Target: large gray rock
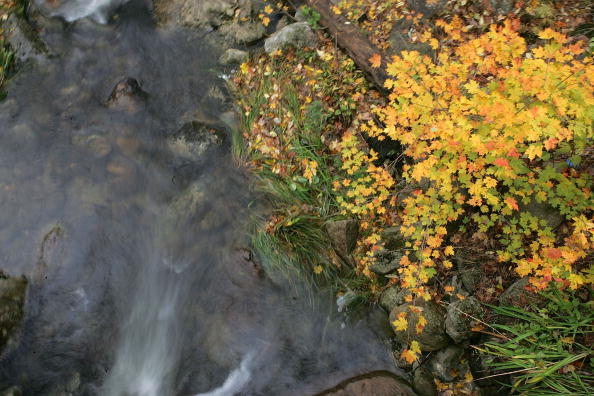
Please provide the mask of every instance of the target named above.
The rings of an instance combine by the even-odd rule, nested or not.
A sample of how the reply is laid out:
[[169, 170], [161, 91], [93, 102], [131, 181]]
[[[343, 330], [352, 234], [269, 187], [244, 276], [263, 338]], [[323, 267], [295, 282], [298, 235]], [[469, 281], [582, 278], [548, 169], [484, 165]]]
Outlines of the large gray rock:
[[242, 63], [246, 61], [249, 57], [249, 52], [241, 50], [232, 48], [230, 48], [223, 53], [219, 59], [219, 63], [225, 66]]
[[236, 44], [252, 44], [264, 37], [266, 30], [264, 26], [258, 21], [246, 21], [244, 22], [235, 22], [223, 25], [219, 28], [218, 32]]
[[480, 303], [476, 298], [471, 296], [464, 299], [452, 302], [447, 309], [447, 314], [445, 324], [447, 333], [457, 344], [469, 339], [472, 335], [471, 327], [483, 316], [483, 309]]
[[[418, 301], [415, 303], [405, 303], [393, 309], [390, 313], [390, 323], [399, 342], [406, 345], [412, 341], [417, 341], [422, 351], [436, 351], [448, 345], [452, 341], [445, 331], [445, 320], [446, 312], [444, 308], [432, 301]], [[406, 313], [406, 318], [408, 325], [405, 330], [397, 330], [393, 323], [399, 316], [400, 313]], [[424, 317], [426, 321], [425, 327], [421, 333], [417, 333], [416, 327], [420, 314]]]
[[25, 302], [27, 286], [27, 280], [23, 277], [10, 277], [0, 271], [0, 354], [2, 353], [13, 336], [20, 326], [23, 316], [23, 307]]
[[264, 48], [267, 53], [272, 53], [278, 50], [291, 46], [299, 48], [302, 47], [315, 47], [318, 43], [317, 37], [308, 23], [304, 22], [298, 22], [287, 26], [272, 35], [272, 36], [265, 40]]
[[345, 381], [333, 388], [324, 392], [318, 394], [315, 396], [413, 396], [415, 393], [406, 382], [392, 374], [385, 372], [379, 372], [377, 373], [372, 373], [356, 377]]

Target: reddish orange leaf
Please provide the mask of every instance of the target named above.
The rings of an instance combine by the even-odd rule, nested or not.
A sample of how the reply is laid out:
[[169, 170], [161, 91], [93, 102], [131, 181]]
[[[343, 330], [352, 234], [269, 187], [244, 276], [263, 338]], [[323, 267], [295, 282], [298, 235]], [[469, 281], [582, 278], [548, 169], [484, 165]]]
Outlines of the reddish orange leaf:
[[517, 202], [514, 198], [510, 197], [509, 197], [505, 199], [505, 202], [508, 206], [509, 207], [514, 210], [519, 210], [519, 207]]
[[508, 160], [504, 158], [498, 158], [493, 161], [493, 164], [498, 165], [496, 166], [506, 167], [506, 168], [510, 166]]
[[562, 257], [562, 253], [560, 249], [558, 248], [545, 248], [544, 251], [545, 256], [551, 259], [558, 259]]

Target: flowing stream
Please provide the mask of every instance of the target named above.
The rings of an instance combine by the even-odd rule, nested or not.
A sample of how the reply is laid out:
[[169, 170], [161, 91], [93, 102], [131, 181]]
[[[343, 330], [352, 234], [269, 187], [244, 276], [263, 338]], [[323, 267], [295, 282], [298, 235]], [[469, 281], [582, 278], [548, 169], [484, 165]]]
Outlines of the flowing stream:
[[[331, 296], [310, 294], [303, 288], [270, 282], [249, 258], [244, 248], [251, 200], [245, 175], [232, 164], [227, 145], [205, 144], [185, 141], [183, 131], [207, 124], [227, 133], [231, 122], [217, 60], [220, 50], [205, 42], [203, 34], [185, 29], [156, 29], [148, 1], [64, 1], [42, 33], [56, 57], [24, 68], [8, 85], [8, 97], [0, 103], [0, 267], [11, 275], [25, 274], [30, 282], [25, 310], [26, 316], [19, 342], [4, 352], [0, 362], [0, 390], [18, 385], [25, 395], [167, 396], [172, 395], [311, 395], [352, 376], [375, 370], [393, 370], [384, 341], [384, 315], [364, 314], [350, 316], [338, 312]], [[124, 78], [134, 78], [144, 93], [115, 106], [108, 100], [113, 87]]]

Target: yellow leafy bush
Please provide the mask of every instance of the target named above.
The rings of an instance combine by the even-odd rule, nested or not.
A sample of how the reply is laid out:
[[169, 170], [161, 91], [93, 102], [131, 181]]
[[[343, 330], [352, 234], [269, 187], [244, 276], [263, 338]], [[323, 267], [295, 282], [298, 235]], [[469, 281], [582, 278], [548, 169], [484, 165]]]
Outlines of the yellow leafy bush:
[[[594, 234], [591, 166], [594, 110], [594, 66], [591, 58], [585, 56], [580, 43], [569, 44], [565, 36], [550, 29], [540, 32], [543, 45], [530, 48], [509, 21], [498, 27], [493, 25], [487, 33], [473, 39], [465, 39], [445, 22], [441, 24], [453, 45], [441, 48], [433, 59], [415, 52], [404, 52], [389, 63], [387, 71], [391, 78], [384, 84], [390, 91], [390, 103], [376, 112], [384, 126], [369, 122], [361, 128], [368, 134], [379, 139], [388, 138], [402, 143], [411, 162], [402, 168], [405, 181], [420, 186], [402, 202], [401, 229], [417, 259], [402, 258], [401, 282], [418, 293], [426, 295], [423, 283], [435, 273], [438, 266], [451, 266], [446, 256], [453, 254], [453, 248], [444, 246], [448, 236], [446, 226], [459, 221], [463, 229], [496, 234], [499, 261], [515, 263], [518, 274], [531, 277], [532, 285], [542, 289], [553, 279], [575, 288], [585, 283], [594, 283], [594, 268], [584, 260], [594, 247]], [[571, 231], [561, 234], [525, 208], [533, 202], [552, 206], [572, 224]]]

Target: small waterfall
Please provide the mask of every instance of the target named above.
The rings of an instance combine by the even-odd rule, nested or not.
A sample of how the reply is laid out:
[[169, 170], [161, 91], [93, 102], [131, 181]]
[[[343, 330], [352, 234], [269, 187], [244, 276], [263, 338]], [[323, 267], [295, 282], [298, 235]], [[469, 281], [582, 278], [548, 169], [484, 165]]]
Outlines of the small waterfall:
[[63, 18], [68, 22], [72, 22], [86, 17], [90, 17], [98, 23], [105, 24], [109, 17], [110, 12], [116, 8], [127, 2], [127, 0], [73, 0], [65, 2], [58, 10], [52, 13], [52, 16], [58, 16]]
[[159, 396], [175, 394], [174, 389], [182, 339], [179, 320], [180, 300], [187, 290], [183, 272], [179, 273], [170, 264], [171, 260], [163, 260], [163, 250], [155, 246], [153, 248], [147, 247], [147, 254], [137, 276], [137, 283], [131, 286], [136, 289], [130, 296], [130, 306], [121, 329], [120, 339], [116, 346], [116, 360], [100, 394], [107, 396]]

